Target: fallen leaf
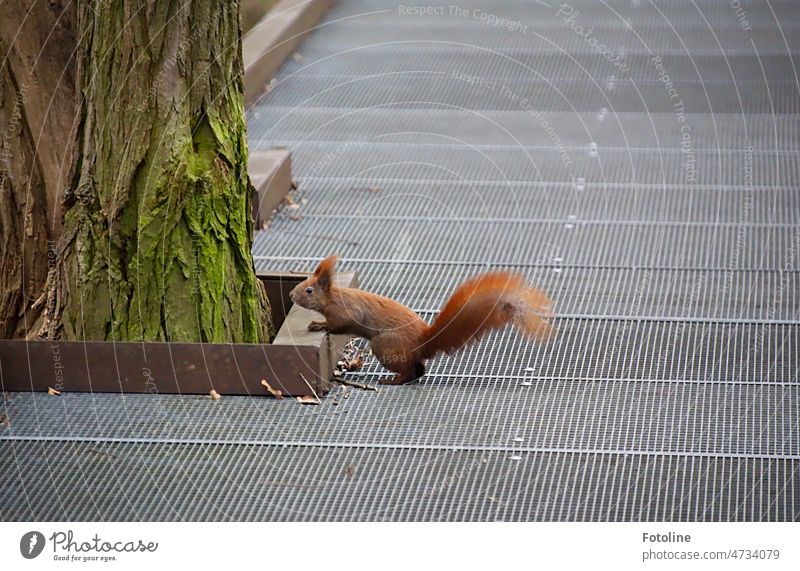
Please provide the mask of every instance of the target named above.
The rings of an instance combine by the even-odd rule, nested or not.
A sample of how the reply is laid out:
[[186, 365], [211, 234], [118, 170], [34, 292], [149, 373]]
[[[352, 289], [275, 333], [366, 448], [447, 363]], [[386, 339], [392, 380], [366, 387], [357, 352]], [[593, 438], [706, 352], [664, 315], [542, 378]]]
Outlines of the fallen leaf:
[[48, 387], [48, 394], [52, 396], [61, 394], [61, 391], [58, 390], [51, 387]]
[[272, 396], [280, 401], [283, 397], [280, 390], [273, 389], [269, 383], [265, 379], [261, 379], [261, 383]]
[[309, 395], [301, 396], [296, 397], [297, 402], [301, 404], [308, 404], [319, 405], [320, 401], [316, 397]]
[[360, 370], [363, 365], [363, 359], [360, 355], [355, 358], [350, 360], [347, 364], [347, 370], [351, 371], [356, 370]]
[[346, 466], [345, 470], [345, 474], [348, 478], [352, 478], [355, 474], [355, 466], [351, 464], [350, 464]]

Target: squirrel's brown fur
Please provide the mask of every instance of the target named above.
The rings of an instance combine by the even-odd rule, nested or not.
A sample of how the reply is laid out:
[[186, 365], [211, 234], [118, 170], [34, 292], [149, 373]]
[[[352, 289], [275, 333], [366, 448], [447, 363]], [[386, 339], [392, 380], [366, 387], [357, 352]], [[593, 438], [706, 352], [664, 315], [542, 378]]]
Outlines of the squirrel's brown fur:
[[403, 384], [417, 379], [425, 373], [425, 361], [439, 352], [452, 353], [479, 338], [485, 333], [512, 323], [523, 333], [538, 340], [545, 340], [553, 334], [551, 304], [544, 292], [528, 287], [523, 276], [509, 272], [491, 272], [474, 277], [460, 285], [447, 302], [433, 324], [429, 326], [413, 311], [399, 302], [361, 290], [337, 287], [334, 283], [335, 256], [330, 256], [319, 264], [313, 275], [294, 288], [290, 295], [293, 302], [323, 314], [326, 322], [311, 322], [309, 330], [326, 330], [332, 333], [355, 335], [369, 339], [372, 351], [383, 366], [398, 374], [393, 378], [383, 382], [387, 384]]

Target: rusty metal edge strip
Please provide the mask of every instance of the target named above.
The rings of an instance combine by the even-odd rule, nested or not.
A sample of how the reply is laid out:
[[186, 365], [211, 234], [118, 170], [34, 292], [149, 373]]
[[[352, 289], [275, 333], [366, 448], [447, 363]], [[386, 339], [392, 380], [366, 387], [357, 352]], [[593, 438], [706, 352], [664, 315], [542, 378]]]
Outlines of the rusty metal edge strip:
[[[3, 391], [47, 391], [49, 387], [68, 392], [102, 392], [168, 394], [208, 394], [211, 388], [224, 395], [267, 395], [260, 382], [263, 377], [289, 397], [309, 394], [307, 379], [318, 394], [324, 394], [329, 388], [337, 355], [350, 339], [345, 336], [329, 336], [323, 333], [307, 333], [304, 328], [313, 317], [310, 311], [293, 306], [294, 317], [279, 330], [280, 343], [262, 344], [176, 343], [156, 342], [46, 341], [0, 340], [0, 386]], [[304, 276], [259, 272], [258, 277], [299, 282]], [[344, 273], [339, 276], [341, 285], [357, 287], [356, 274]]]

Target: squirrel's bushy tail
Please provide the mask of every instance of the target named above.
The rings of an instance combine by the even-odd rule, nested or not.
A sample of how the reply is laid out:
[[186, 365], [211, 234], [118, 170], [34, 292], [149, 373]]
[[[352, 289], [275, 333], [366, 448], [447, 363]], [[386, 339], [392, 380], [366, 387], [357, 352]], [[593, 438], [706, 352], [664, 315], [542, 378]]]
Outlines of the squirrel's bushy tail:
[[527, 287], [524, 276], [508, 272], [492, 272], [477, 276], [463, 283], [450, 298], [434, 322], [426, 332], [419, 352], [423, 359], [430, 358], [440, 351], [451, 353], [479, 338], [485, 333], [512, 323], [523, 333], [538, 340], [545, 340], [553, 334], [551, 302], [543, 291]]

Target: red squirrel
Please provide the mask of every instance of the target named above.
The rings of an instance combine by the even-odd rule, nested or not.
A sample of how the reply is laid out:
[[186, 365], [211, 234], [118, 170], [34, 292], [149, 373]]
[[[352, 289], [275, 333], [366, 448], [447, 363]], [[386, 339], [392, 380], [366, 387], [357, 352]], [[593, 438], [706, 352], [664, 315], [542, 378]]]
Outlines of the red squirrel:
[[320, 263], [312, 275], [289, 292], [291, 300], [301, 306], [321, 313], [327, 321], [311, 321], [308, 330], [360, 336], [369, 340], [372, 352], [385, 368], [396, 373], [393, 378], [381, 380], [381, 384], [402, 385], [416, 380], [424, 375], [426, 360], [441, 352], [451, 354], [489, 331], [513, 323], [522, 333], [539, 340], [545, 340], [553, 334], [551, 302], [544, 292], [527, 286], [524, 277], [516, 273], [497, 271], [476, 276], [461, 284], [447, 302], [433, 323], [429, 325], [408, 307], [394, 300], [357, 289], [337, 287], [334, 282], [334, 270], [337, 260], [336, 256], [329, 256]]

